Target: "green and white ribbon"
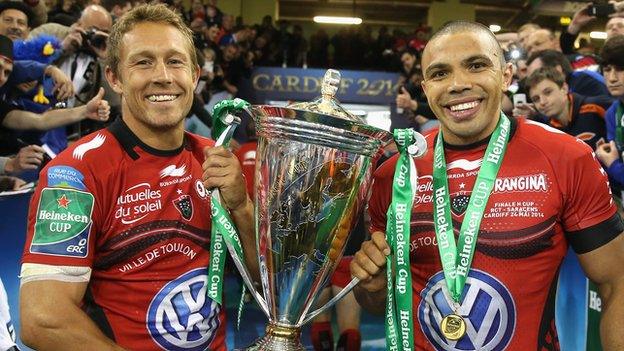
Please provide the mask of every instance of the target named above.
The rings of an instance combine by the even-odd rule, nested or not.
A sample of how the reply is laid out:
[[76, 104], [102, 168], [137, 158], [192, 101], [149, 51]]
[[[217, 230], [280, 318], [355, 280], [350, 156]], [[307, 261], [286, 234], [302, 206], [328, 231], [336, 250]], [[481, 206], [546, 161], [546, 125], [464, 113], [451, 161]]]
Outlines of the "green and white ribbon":
[[411, 213], [415, 191], [417, 187], [417, 173], [411, 154], [417, 141], [415, 132], [411, 129], [395, 129], [394, 138], [400, 154], [395, 169], [392, 191], [392, 200], [387, 213], [387, 240], [391, 249], [391, 253], [387, 258], [387, 294], [386, 317], [386, 341], [387, 349], [401, 351], [414, 349], [412, 307], [413, 307], [410, 263], [410, 235]]
[[474, 255], [480, 226], [489, 197], [494, 186], [496, 177], [501, 166], [509, 139], [511, 122], [507, 116], [501, 114], [500, 118], [487, 146], [479, 172], [473, 188], [460, 230], [458, 239], [459, 247], [457, 249], [451, 215], [450, 200], [447, 173], [443, 142], [442, 130], [439, 131], [434, 151], [433, 172], [433, 183], [434, 207], [433, 211], [435, 232], [441, 261], [447, 288], [454, 302], [456, 313], [461, 303], [461, 297]]
[[[208, 296], [220, 305], [222, 305], [224, 271], [224, 266], [226, 259], [226, 245], [233, 249], [230, 253], [234, 256], [233, 258], [244, 262], [244, 258], [243, 251], [238, 232], [228, 212], [222, 205], [220, 201], [220, 196], [213, 196], [211, 203], [212, 225], [211, 231], [210, 254], [210, 260], [208, 270]], [[213, 133], [218, 128], [220, 137], [220, 133], [227, 133], [226, 128], [229, 126], [224, 122], [222, 117], [228, 114], [240, 111], [249, 105], [246, 101], [239, 99], [233, 100], [224, 100], [218, 103], [213, 110]], [[237, 321], [237, 326], [239, 326], [242, 313], [242, 305], [245, 291], [245, 287], [243, 283]], [[232, 133], [228, 133], [222, 143], [223, 145], [227, 146], [230, 140]], [[217, 194], [216, 190], [213, 194]]]
[[[213, 108], [212, 118], [213, 124], [211, 133], [214, 140], [218, 139], [226, 128], [227, 128], [228, 124], [224, 122], [224, 116], [238, 112], [242, 111], [249, 106], [250, 106], [249, 102], [239, 98], [236, 98], [232, 100], [223, 100], [216, 104]], [[227, 146], [226, 142], [223, 144]]]

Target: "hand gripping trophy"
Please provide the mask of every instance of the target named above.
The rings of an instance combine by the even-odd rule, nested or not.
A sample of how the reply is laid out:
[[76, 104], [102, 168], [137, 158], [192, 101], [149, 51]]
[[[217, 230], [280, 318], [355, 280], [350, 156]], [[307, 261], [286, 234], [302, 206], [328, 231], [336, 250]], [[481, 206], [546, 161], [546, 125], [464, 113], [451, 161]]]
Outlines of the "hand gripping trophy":
[[[315, 311], [310, 310], [340, 260], [349, 235], [366, 200], [373, 170], [371, 166], [383, 147], [392, 141], [392, 134], [370, 126], [340, 106], [334, 97], [339, 86], [340, 72], [329, 69], [323, 79], [320, 98], [310, 103], [298, 103], [283, 107], [260, 105], [251, 106], [242, 100], [226, 101], [215, 107], [215, 118], [225, 124], [216, 145], [221, 144], [231, 136], [239, 118], [229, 113], [243, 109], [253, 117], [259, 139], [256, 159], [255, 180], [255, 217], [256, 239], [262, 291], [256, 290], [245, 265], [238, 239], [224, 234], [225, 242], [248, 288], [269, 320], [265, 335], [245, 350], [305, 350], [300, 341], [301, 326], [335, 303], [359, 282], [355, 279], [327, 304]], [[411, 188], [415, 190], [417, 177], [411, 157], [423, 155], [426, 150], [426, 143], [423, 137], [412, 130], [395, 131], [395, 140], [407, 160]], [[218, 202], [218, 195], [213, 195], [213, 202]], [[408, 198], [413, 199], [413, 191]]]

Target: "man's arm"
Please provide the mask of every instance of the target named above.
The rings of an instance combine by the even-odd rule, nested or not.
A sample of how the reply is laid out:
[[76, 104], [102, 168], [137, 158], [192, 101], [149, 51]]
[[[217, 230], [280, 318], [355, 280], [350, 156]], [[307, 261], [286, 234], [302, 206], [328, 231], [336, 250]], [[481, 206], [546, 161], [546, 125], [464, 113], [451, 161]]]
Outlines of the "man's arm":
[[87, 118], [99, 121], [104, 121], [108, 120], [110, 109], [107, 101], [102, 99], [105, 90], [101, 87], [99, 93], [85, 105], [78, 107], [69, 109], [49, 110], [42, 114], [38, 114], [21, 110], [13, 110], [8, 113], [2, 121], [2, 126], [10, 129], [21, 130], [48, 130], [80, 121]]
[[600, 331], [603, 349], [606, 351], [624, 350], [624, 317], [624, 273], [624, 257], [622, 254], [624, 251], [624, 233], [620, 233], [620, 235], [608, 243], [587, 253], [578, 255], [580, 263], [589, 279], [593, 281], [598, 285], [600, 294], [602, 299], [602, 311]]
[[385, 303], [387, 294], [386, 263], [386, 256], [390, 254], [390, 248], [386, 241], [384, 232], [374, 232], [371, 236], [370, 240], [363, 243], [360, 250], [355, 254], [350, 264], [351, 275], [360, 279], [360, 283], [354, 288], [354, 294], [358, 302], [363, 308], [372, 313], [379, 314], [383, 314], [385, 310]]
[[20, 287], [20, 312], [21, 328], [20, 337], [27, 346], [37, 350], [124, 350], [110, 339], [106, 337], [89, 317], [79, 308], [88, 283], [63, 282], [52, 280], [38, 280], [25, 283]]
[[221, 198], [225, 207], [230, 210], [231, 217], [239, 232], [241, 243], [244, 253], [245, 262], [253, 280], [259, 281], [259, 271], [257, 253], [255, 241], [255, 232], [254, 211], [253, 204], [246, 192], [246, 188], [241, 169], [240, 163], [236, 157], [228, 150], [223, 147], [214, 147], [204, 149], [205, 160], [203, 164], [203, 176], [204, 184], [207, 189], [219, 188]]

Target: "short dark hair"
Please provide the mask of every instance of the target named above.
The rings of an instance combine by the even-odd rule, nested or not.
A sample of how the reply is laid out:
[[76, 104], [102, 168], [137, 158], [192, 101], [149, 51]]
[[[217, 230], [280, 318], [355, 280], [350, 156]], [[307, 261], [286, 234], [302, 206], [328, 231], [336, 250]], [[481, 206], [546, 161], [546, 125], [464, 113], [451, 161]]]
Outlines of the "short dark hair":
[[541, 82], [545, 80], [549, 80], [558, 85], [556, 86], [562, 87], [565, 82], [565, 76], [559, 71], [552, 67], [541, 67], [535, 71], [530, 75], [526, 78], [525, 83], [526, 89], [529, 90], [533, 87], [537, 85]]
[[624, 35], [615, 35], [607, 40], [601, 50], [600, 55], [601, 59], [600, 62], [602, 66], [611, 65], [622, 68], [624, 68]]
[[555, 50], [548, 49], [536, 52], [530, 55], [526, 62], [527, 66], [531, 64], [534, 60], [539, 58], [543, 64], [544, 67], [553, 67], [560, 66], [566, 77], [572, 73], [573, 69], [570, 63], [563, 53]]
[[6, 10], [11, 9], [19, 11], [24, 13], [27, 18], [28, 24], [27, 26], [30, 27], [35, 20], [34, 12], [31, 7], [22, 1], [10, 0], [5, 0], [0, 2], [0, 14]]
[[465, 32], [476, 32], [485, 33], [492, 41], [499, 57], [500, 61], [501, 68], [505, 67], [505, 60], [504, 56], [503, 51], [496, 37], [491, 31], [488, 27], [480, 23], [468, 21], [458, 20], [456, 21], [451, 21], [446, 23], [438, 30], [433, 34], [429, 42], [432, 42], [439, 37], [444, 35], [448, 35]]

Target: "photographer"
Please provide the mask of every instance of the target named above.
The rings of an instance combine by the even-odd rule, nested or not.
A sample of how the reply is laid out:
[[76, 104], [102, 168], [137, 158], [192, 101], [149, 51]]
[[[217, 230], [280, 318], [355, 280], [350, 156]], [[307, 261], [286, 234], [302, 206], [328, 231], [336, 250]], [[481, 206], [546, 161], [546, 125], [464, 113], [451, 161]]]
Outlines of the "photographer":
[[71, 27], [69, 32], [63, 41], [63, 55], [56, 64], [71, 78], [77, 93], [75, 99], [69, 99], [67, 107], [72, 107], [94, 96], [101, 84], [102, 78], [102, 71], [98, 62], [106, 57], [106, 40], [112, 25], [112, 19], [109, 13], [103, 7], [96, 5], [91, 5], [84, 10], [79, 20]]
[[[560, 46], [564, 54], [574, 54], [574, 43], [583, 27], [595, 20], [598, 16], [592, 16], [589, 12], [589, 10], [593, 4], [589, 3], [575, 13], [570, 24], [565, 31], [562, 31], [560, 38]], [[607, 34], [607, 39], [619, 34], [624, 34], [624, 1], [622, 1], [613, 3], [613, 8], [616, 12], [607, 16], [610, 17], [605, 26], [605, 31]]]

